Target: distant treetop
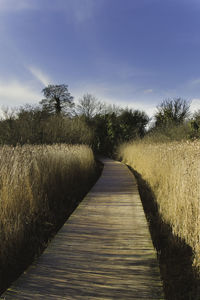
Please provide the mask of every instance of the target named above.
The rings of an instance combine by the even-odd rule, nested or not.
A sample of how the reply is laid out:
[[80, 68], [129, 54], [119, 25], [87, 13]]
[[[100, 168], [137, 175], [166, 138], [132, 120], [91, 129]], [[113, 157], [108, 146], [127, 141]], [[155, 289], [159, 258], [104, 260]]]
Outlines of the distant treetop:
[[42, 109], [46, 111], [50, 114], [56, 114], [58, 115], [62, 113], [65, 114], [70, 114], [71, 110], [74, 107], [73, 96], [72, 97], [68, 90], [68, 85], [64, 84], [60, 84], [62, 85], [49, 85], [42, 90], [43, 93], [45, 97], [45, 99], [41, 100], [40, 103], [42, 105]]

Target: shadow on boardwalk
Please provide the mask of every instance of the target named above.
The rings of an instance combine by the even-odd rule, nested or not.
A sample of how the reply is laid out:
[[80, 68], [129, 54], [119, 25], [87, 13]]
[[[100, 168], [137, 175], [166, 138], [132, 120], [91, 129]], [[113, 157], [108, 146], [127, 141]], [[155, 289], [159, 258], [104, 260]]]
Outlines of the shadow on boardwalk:
[[195, 272], [192, 266], [193, 255], [191, 247], [177, 237], [173, 235], [171, 228], [168, 224], [164, 223], [159, 214], [154, 195], [151, 189], [145, 180], [136, 171], [129, 167], [137, 179], [139, 191], [151, 234], [154, 246], [157, 250], [161, 274], [163, 280], [165, 296], [167, 300], [200, 300], [200, 281]]
[[105, 166], [101, 177], [96, 184], [67, 221], [41, 257], [14, 283], [2, 297], [2, 299], [76, 299], [82, 300], [109, 299], [153, 299], [163, 299], [163, 289], [155, 250], [152, 243], [137, 187], [136, 181], [134, 177], [125, 165], [105, 158], [104, 162]]

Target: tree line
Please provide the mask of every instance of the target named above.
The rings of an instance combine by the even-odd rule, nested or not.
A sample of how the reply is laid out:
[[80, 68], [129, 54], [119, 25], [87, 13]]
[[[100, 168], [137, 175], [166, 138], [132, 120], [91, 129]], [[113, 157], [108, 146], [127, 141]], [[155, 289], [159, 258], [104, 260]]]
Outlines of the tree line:
[[95, 152], [111, 155], [119, 143], [148, 136], [150, 137], [154, 136], [172, 139], [183, 138], [196, 138], [200, 137], [200, 111], [198, 111], [191, 117], [189, 113], [190, 106], [188, 102], [180, 98], [170, 99], [165, 100], [157, 107], [157, 111], [154, 116], [154, 121], [147, 131], [147, 126], [151, 120], [144, 111], [123, 108], [113, 105], [109, 105], [99, 100], [94, 96], [90, 94], [85, 94], [76, 105], [74, 99], [68, 89], [68, 85], [63, 84], [59, 85], [49, 85], [42, 90], [44, 97], [36, 106], [25, 105], [12, 112], [4, 109], [4, 116], [0, 121], [0, 143], [13, 145], [29, 143], [32, 144], [50, 144], [54, 143], [87, 144], [91, 145]]

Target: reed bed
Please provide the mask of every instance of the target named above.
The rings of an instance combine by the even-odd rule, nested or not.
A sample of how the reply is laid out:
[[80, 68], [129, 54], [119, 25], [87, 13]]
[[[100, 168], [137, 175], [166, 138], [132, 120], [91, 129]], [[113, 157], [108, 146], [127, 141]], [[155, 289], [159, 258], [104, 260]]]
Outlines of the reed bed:
[[68, 216], [82, 196], [86, 193], [94, 180], [96, 174], [94, 157], [92, 151], [88, 146], [82, 145], [77, 145], [73, 146], [61, 144], [62, 145], [42, 146], [33, 146], [29, 145], [13, 147], [7, 146], [0, 147], [0, 246], [0, 291], [4, 288], [8, 281], [16, 276], [16, 272], [21, 272], [34, 256], [40, 251], [44, 244], [48, 242], [49, 234], [57, 230], [63, 220]]
[[185, 241], [192, 247], [194, 254], [194, 258], [193, 265], [199, 269], [200, 267], [200, 141], [190, 141], [162, 143], [151, 143], [144, 141], [140, 141], [121, 145], [118, 150], [118, 156], [126, 163], [136, 170], [150, 186], [155, 196], [162, 218], [172, 227], [173, 233]]

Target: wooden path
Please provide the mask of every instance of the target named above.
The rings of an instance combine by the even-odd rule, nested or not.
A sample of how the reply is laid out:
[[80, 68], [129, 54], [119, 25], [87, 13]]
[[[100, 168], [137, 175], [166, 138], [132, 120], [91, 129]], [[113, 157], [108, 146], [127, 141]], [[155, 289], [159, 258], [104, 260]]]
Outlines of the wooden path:
[[93, 300], [98, 299], [164, 299], [157, 260], [155, 251], [153, 247], [138, 191], [135, 179], [126, 166], [113, 160], [105, 159], [103, 172], [101, 178], [70, 217], [40, 258], [2, 295], [0, 299], [79, 299], [84, 300], [89, 299]]

